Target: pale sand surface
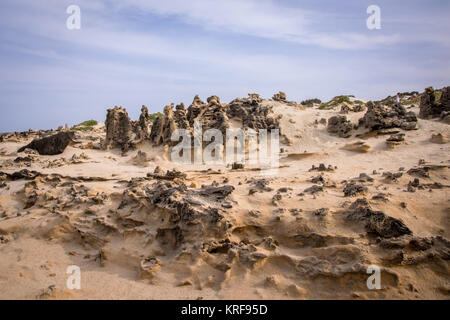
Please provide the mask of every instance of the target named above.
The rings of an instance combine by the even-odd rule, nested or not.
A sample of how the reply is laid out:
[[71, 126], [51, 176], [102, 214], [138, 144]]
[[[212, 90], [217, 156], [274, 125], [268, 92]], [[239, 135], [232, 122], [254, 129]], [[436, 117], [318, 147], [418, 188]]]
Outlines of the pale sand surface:
[[[147, 166], [137, 166], [132, 160], [139, 150], [130, 151], [125, 157], [117, 150], [103, 151], [70, 146], [59, 156], [37, 156], [27, 169], [46, 174], [62, 174], [57, 183], [41, 177], [36, 179], [37, 201], [25, 210], [27, 180], [7, 181], [7, 187], [0, 188], [0, 280], [0, 299], [269, 299], [448, 299], [450, 290], [448, 248], [434, 247], [424, 252], [408, 248], [382, 248], [375, 237], [368, 236], [362, 223], [344, 220], [345, 211], [357, 198], [366, 197], [372, 208], [402, 221], [413, 233], [412, 237], [443, 237], [450, 240], [450, 185], [449, 176], [450, 145], [430, 143], [431, 134], [440, 133], [450, 138], [450, 126], [435, 120], [418, 120], [419, 130], [405, 131], [405, 142], [390, 150], [386, 145], [386, 136], [371, 137], [363, 140], [370, 148], [367, 153], [342, 150], [345, 145], [361, 140], [354, 137], [345, 139], [329, 135], [325, 125], [314, 122], [338, 114], [335, 110], [300, 109], [276, 102], [266, 102], [274, 105], [274, 112], [283, 115], [281, 122], [282, 133], [290, 139], [292, 145], [280, 145], [284, 150], [277, 175], [268, 177], [246, 166], [242, 171], [218, 166], [179, 165], [168, 161], [162, 148], [155, 148], [146, 143], [138, 147], [152, 159]], [[208, 232], [192, 231], [193, 239], [186, 235], [179, 246], [170, 246], [156, 236], [159, 228], [168, 228], [167, 213], [146, 203], [143, 195], [146, 185], [157, 183], [157, 179], [148, 179], [132, 185], [127, 182], [133, 178], [144, 177], [157, 166], [165, 170], [175, 168], [188, 174], [184, 182], [189, 189], [195, 190], [216, 180], [219, 186], [232, 185], [235, 189], [228, 198], [233, 207], [222, 210], [222, 214], [229, 227], [225, 230], [200, 223]], [[425, 188], [407, 193], [407, 184], [416, 177], [405, 173], [411, 168], [418, 167], [419, 159], [424, 159], [426, 165], [436, 165], [429, 173], [429, 178], [419, 178], [422, 185], [441, 184], [441, 189]], [[375, 180], [363, 183], [369, 191], [356, 197], [344, 197], [342, 181], [357, 177], [364, 172]], [[313, 166], [322, 163], [338, 168], [322, 174], [330, 186], [316, 194], [299, 195], [314, 184], [309, 180], [321, 173], [308, 171]], [[29, 141], [0, 142], [0, 163], [25, 155], [15, 152]], [[382, 267], [381, 290], [369, 290], [365, 284], [369, 275], [363, 272], [370, 264]], [[66, 267], [74, 264], [81, 268], [81, 290], [66, 289]], [[268, 179], [271, 191], [262, 191], [249, 195], [250, 179]], [[143, 275], [138, 271], [141, 260], [156, 257], [162, 265]], [[204, 244], [213, 245], [227, 238], [236, 246], [231, 249], [204, 250]], [[399, 167], [404, 167], [403, 175], [396, 181], [386, 181], [383, 172], [399, 172]], [[12, 173], [25, 168], [17, 163], [2, 167], [0, 171]], [[313, 234], [323, 236], [318, 240], [295, 240], [298, 234]], [[275, 205], [271, 199], [283, 187], [290, 188]], [[126, 194], [131, 194], [138, 200], [119, 208]], [[88, 156], [79, 163], [70, 163], [72, 155], [83, 153]], [[351, 113], [346, 116], [355, 124], [365, 112]], [[49, 162], [62, 158], [68, 160], [60, 166], [48, 167]], [[386, 193], [388, 201], [372, 200], [377, 193]], [[315, 215], [312, 211], [328, 207], [326, 216]], [[95, 134], [101, 137], [105, 134], [100, 124]], [[79, 181], [75, 177], [95, 177], [90, 181]], [[222, 171], [214, 174], [203, 171], [209, 168]], [[398, 254], [403, 255], [403, 262], [395, 262]], [[50, 285], [55, 288], [41, 295]], [[88, 132], [80, 135], [78, 139], [88, 136]], [[255, 251], [262, 255], [253, 257]]]

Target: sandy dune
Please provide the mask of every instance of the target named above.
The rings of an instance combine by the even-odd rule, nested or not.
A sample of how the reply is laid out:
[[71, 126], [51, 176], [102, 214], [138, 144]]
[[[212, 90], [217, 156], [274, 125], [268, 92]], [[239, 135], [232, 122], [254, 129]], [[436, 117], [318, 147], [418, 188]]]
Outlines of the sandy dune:
[[[385, 140], [391, 135], [364, 136], [367, 130], [360, 126], [349, 139], [331, 135], [320, 119], [340, 115], [339, 109], [321, 110], [265, 100], [281, 118], [282, 150], [278, 175], [268, 176], [250, 165], [236, 170], [224, 166], [182, 165], [169, 161], [164, 147], [145, 142], [124, 154], [119, 150], [81, 149], [89, 142], [104, 139], [105, 127], [101, 123], [91, 132], [77, 132], [75, 141], [62, 154], [53, 156], [17, 153], [18, 149], [31, 141], [35, 136], [0, 142], [0, 183], [4, 184], [0, 189], [0, 299], [327, 299], [448, 299], [450, 291], [449, 263], [450, 213], [450, 144], [431, 143], [431, 136], [438, 133], [450, 138], [450, 127], [438, 119], [418, 120], [418, 130], [394, 130], [405, 134], [403, 141], [390, 148]], [[81, 268], [81, 290], [71, 290], [66, 287], [66, 270], [71, 264]], [[369, 290], [366, 284], [370, 264], [381, 267], [381, 290]], [[362, 111], [345, 114], [355, 124], [366, 112]], [[145, 152], [150, 161], [141, 164], [135, 161], [138, 152]], [[37, 173], [12, 179], [12, 174], [23, 169]], [[163, 172], [148, 176], [158, 166]], [[419, 114], [418, 106], [407, 109]], [[166, 170], [174, 170], [174, 176], [166, 175]], [[29, 158], [14, 162], [19, 156]]]

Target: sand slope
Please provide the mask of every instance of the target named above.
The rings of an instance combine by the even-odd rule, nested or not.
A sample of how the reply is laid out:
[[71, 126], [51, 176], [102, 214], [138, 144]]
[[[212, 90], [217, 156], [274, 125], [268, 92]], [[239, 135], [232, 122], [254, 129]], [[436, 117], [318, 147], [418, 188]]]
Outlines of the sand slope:
[[[233, 171], [230, 167], [182, 165], [169, 162], [162, 147], [156, 148], [144, 143], [138, 147], [151, 158], [147, 166], [133, 162], [138, 149], [123, 157], [118, 150], [80, 149], [81, 143], [70, 146], [59, 156], [31, 156], [31, 161], [15, 162], [17, 149], [30, 141], [24, 140], [0, 143], [0, 171], [11, 174], [25, 168], [41, 173], [35, 178], [13, 180], [6, 178], [0, 192], [0, 299], [329, 299], [448, 299], [450, 290], [449, 264], [450, 212], [449, 195], [450, 145], [431, 143], [431, 135], [438, 133], [450, 137], [449, 126], [436, 120], [418, 120], [419, 130], [405, 131], [405, 141], [391, 149], [385, 144], [389, 135], [345, 139], [330, 135], [320, 120], [338, 114], [336, 110], [301, 109], [278, 102], [267, 101], [281, 117], [282, 134], [286, 136], [277, 176], [267, 176], [251, 167]], [[395, 237], [382, 236], [387, 225], [376, 225], [379, 234], [368, 227], [368, 218], [353, 219], [349, 208], [357, 199], [365, 197], [373, 212], [382, 211], [388, 223], [400, 221], [413, 233]], [[81, 267], [81, 290], [68, 290], [66, 269], [70, 264]], [[369, 290], [366, 285], [368, 265], [376, 265], [381, 267], [381, 290]], [[147, 177], [158, 166], [164, 170], [179, 169], [186, 177], [167, 178], [163, 175]], [[80, 133], [77, 138], [80, 143], [104, 137], [103, 127], [98, 126], [95, 133]], [[352, 179], [365, 190], [353, 196], [344, 196], [344, 189]], [[367, 147], [351, 152], [343, 147], [360, 141]], [[329, 171], [309, 170], [321, 163], [331, 167]], [[355, 124], [364, 111], [346, 115]], [[408, 185], [419, 178], [419, 185], [408, 191]], [[234, 187], [230, 194], [225, 185]], [[361, 128], [355, 134], [363, 134], [365, 130]], [[412, 168], [423, 169], [408, 172]]]

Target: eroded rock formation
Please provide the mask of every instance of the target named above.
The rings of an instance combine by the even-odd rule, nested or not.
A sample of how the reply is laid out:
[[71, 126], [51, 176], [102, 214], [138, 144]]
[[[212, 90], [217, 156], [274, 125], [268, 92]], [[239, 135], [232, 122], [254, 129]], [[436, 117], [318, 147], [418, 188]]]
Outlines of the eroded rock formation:
[[261, 104], [262, 100], [258, 95], [250, 94], [248, 98], [238, 98], [232, 101], [228, 106], [227, 111], [228, 118], [232, 118], [241, 119], [243, 128], [260, 129], [279, 129], [279, 122], [276, 118], [271, 116], [272, 108], [268, 106], [262, 106]]
[[106, 130], [106, 138], [103, 144], [103, 149], [109, 149], [119, 147], [123, 152], [127, 151], [134, 146], [133, 139], [134, 141], [134, 136], [132, 123], [129, 117], [127, 112], [124, 108], [115, 106], [113, 109], [107, 109], [107, 117], [105, 122]]
[[170, 141], [171, 136], [174, 131], [178, 129], [184, 129], [193, 132], [195, 122], [200, 121], [203, 133], [209, 129], [217, 129], [225, 134], [227, 129], [230, 128], [230, 120], [234, 119], [240, 122], [242, 129], [275, 129], [279, 128], [279, 120], [272, 115], [272, 108], [262, 104], [263, 100], [256, 94], [249, 94], [249, 98], [239, 98], [234, 100], [229, 104], [222, 104], [218, 96], [212, 96], [207, 99], [207, 103], [204, 102], [196, 95], [191, 105], [186, 109], [183, 104], [177, 105], [175, 111], [173, 109], [173, 104], [164, 108], [164, 116], [156, 119], [152, 127], [150, 139], [154, 145], [161, 145], [165, 144], [172, 145], [177, 142]]
[[367, 111], [363, 118], [359, 119], [359, 124], [363, 125], [371, 130], [375, 130], [395, 128], [400, 128], [406, 130], [413, 130], [417, 129], [417, 118], [413, 111], [407, 112], [405, 108], [401, 105], [396, 103], [391, 105], [384, 105], [378, 102], [373, 102], [369, 101], [367, 104]]
[[281, 91], [279, 91], [279, 93], [274, 94], [272, 98], [273, 100], [278, 101], [286, 101], [286, 93], [285, 93]]
[[137, 140], [144, 140], [149, 138], [150, 137], [151, 127], [151, 123], [149, 119], [149, 116], [148, 109], [144, 104], [141, 109], [141, 114], [138, 121], [134, 122], [133, 125], [133, 130], [136, 135]]
[[412, 234], [411, 230], [400, 220], [386, 215], [384, 212], [372, 210], [368, 201], [364, 198], [359, 198], [349, 208], [346, 213], [346, 220], [359, 221], [363, 222], [368, 233], [374, 234], [383, 238], [389, 238]]
[[330, 133], [338, 135], [339, 137], [346, 138], [350, 137], [352, 133], [353, 127], [352, 123], [348, 120], [347, 120], [346, 116], [332, 116], [328, 121], [327, 131]]
[[22, 152], [26, 149], [32, 149], [37, 151], [41, 155], [55, 155], [63, 153], [65, 149], [72, 140], [74, 136], [74, 132], [68, 132], [64, 131], [56, 134], [52, 135], [39, 139], [35, 139], [29, 144], [19, 149], [18, 152]]
[[172, 104], [164, 108], [164, 117], [159, 117], [154, 121], [150, 135], [150, 140], [153, 144], [157, 145], [166, 144], [175, 144], [171, 140], [172, 133], [178, 129], [186, 129], [179, 126], [187, 126], [186, 112], [183, 111], [184, 106], [179, 106], [176, 113], [173, 109], [174, 105]]
[[436, 101], [435, 91], [432, 87], [428, 87], [422, 95], [419, 108], [420, 108], [419, 117], [425, 119], [436, 117], [443, 115], [443, 113], [450, 112], [450, 87], [446, 87], [442, 89], [442, 93], [439, 101]]

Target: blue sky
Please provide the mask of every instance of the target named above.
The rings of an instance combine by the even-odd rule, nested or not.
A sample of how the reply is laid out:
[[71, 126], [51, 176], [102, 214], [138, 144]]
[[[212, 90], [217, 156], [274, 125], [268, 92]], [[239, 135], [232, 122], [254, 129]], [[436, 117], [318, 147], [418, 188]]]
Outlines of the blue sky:
[[[368, 99], [379, 99], [399, 91], [422, 90], [427, 86], [442, 87], [450, 84], [450, 0], [370, 0], [309, 0], [305, 1], [293, 0], [130, 0], [124, 1], [100, 0], [1, 0], [0, 5], [0, 132], [55, 128], [66, 123], [72, 125], [91, 118], [104, 121], [107, 108], [118, 104], [126, 107], [132, 119], [137, 119], [142, 104], [148, 105], [150, 112], [160, 111], [170, 102], [190, 104], [196, 93], [205, 100], [209, 95], [218, 95], [224, 103], [255, 91], [268, 99], [279, 90], [285, 91], [290, 101], [316, 97], [326, 100], [341, 94], [351, 94]], [[381, 30], [367, 30], [367, 7], [373, 3], [381, 8]], [[66, 29], [67, 7], [74, 4], [81, 8], [81, 30]]]

